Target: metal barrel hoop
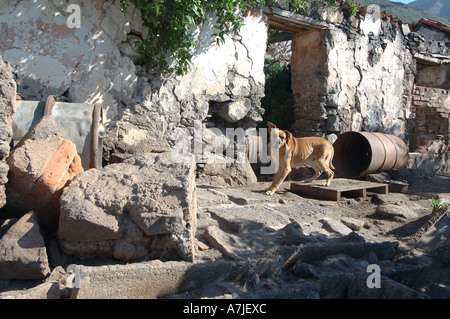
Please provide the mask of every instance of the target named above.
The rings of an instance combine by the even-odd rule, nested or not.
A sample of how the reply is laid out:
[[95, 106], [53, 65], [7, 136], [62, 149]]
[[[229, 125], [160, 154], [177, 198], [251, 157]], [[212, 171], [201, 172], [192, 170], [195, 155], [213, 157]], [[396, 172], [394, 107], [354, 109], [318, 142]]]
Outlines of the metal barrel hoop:
[[89, 167], [98, 169], [100, 165], [98, 160], [99, 156], [99, 124], [103, 117], [103, 112], [101, 103], [95, 103], [94, 106], [92, 117], [91, 139], [90, 148], [90, 162]]
[[44, 111], [43, 115], [45, 116], [48, 115], [52, 115], [52, 113], [54, 106], [56, 102], [56, 98], [52, 95], [49, 95], [47, 99], [44, 107]]

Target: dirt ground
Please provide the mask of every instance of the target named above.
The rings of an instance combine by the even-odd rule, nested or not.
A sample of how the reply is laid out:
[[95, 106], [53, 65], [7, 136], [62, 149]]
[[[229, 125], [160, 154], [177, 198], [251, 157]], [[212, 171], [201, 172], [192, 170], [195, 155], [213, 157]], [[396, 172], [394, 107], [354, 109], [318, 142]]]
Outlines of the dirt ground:
[[[322, 225], [317, 220], [322, 219], [339, 219], [343, 217], [349, 217], [365, 223], [356, 233], [364, 238], [364, 241], [373, 243], [390, 242], [397, 243], [397, 259], [410, 256], [417, 258], [422, 253], [415, 250], [417, 242], [433, 223], [443, 214], [432, 209], [431, 199], [450, 202], [450, 176], [436, 174], [432, 176], [421, 174], [417, 172], [406, 171], [394, 179], [406, 181], [410, 184], [406, 193], [397, 193], [379, 194], [368, 192], [366, 197], [343, 197], [340, 201], [320, 200], [297, 195], [290, 191], [291, 182], [300, 182], [307, 177], [296, 178], [284, 182], [276, 193], [272, 196], [265, 195], [264, 190], [272, 183], [267, 179], [262, 179], [256, 184], [248, 186], [238, 186], [225, 189], [217, 188], [217, 190], [226, 193], [231, 200], [240, 205], [234, 208], [242, 214], [246, 213], [245, 206], [259, 205], [258, 207], [282, 204], [286, 206], [293, 205], [301, 205], [302, 209], [300, 220], [305, 234], [321, 232]], [[439, 282], [443, 284], [444, 298], [449, 293], [450, 277], [448, 273], [448, 265], [433, 267], [427, 274], [429, 282]], [[207, 227], [211, 225], [219, 225], [213, 214], [208, 214], [208, 209], [200, 206], [198, 217], [197, 239], [211, 246], [205, 239], [203, 235]], [[262, 279], [258, 287], [267, 286], [276, 287], [277, 290], [287, 289], [293, 278], [290, 273], [283, 271], [283, 275], [275, 279]], [[392, 204], [404, 211], [413, 214], [410, 216], [381, 216], [376, 213], [378, 206]], [[219, 260], [225, 257], [216, 249], [210, 248], [197, 253], [198, 262], [209, 262]], [[241, 291], [249, 284], [245, 283], [235, 283]], [[201, 297], [201, 291], [196, 294], [186, 295], [196, 298]], [[432, 298], [441, 297], [438, 292]], [[243, 242], [249, 238], [242, 237]], [[429, 292], [423, 289], [422, 294]]]
[[[274, 196], [280, 200], [289, 200], [310, 202], [320, 206], [332, 208], [339, 210], [343, 216], [350, 217], [366, 221], [371, 226], [370, 229], [365, 235], [370, 236], [376, 241], [383, 240], [390, 240], [397, 241], [406, 249], [410, 249], [415, 243], [426, 229], [427, 222], [431, 216], [433, 211], [433, 207], [431, 203], [432, 198], [445, 201], [450, 202], [450, 176], [437, 174], [432, 176], [426, 176], [418, 174], [413, 176], [408, 176], [408, 180], [402, 179], [409, 184], [406, 193], [400, 193], [390, 192], [384, 195], [369, 192], [365, 198], [359, 197], [352, 198], [343, 196], [340, 201], [320, 200], [305, 197], [294, 194], [290, 191], [290, 186], [291, 182], [301, 182], [301, 179], [285, 181]], [[380, 218], [375, 215], [376, 208], [381, 204], [393, 204], [411, 209], [419, 216], [409, 221], [399, 218]], [[262, 191], [270, 185], [270, 182], [262, 181], [255, 185], [243, 188], [256, 192]]]

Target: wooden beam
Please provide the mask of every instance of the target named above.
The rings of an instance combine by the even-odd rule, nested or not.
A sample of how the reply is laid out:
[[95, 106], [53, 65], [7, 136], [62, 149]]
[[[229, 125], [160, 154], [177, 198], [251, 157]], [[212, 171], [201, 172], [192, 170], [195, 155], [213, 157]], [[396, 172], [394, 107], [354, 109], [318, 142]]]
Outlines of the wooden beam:
[[313, 29], [328, 29], [328, 24], [311, 18], [275, 7], [263, 6], [263, 12], [268, 16], [269, 20], [269, 26], [277, 30], [283, 31], [294, 32], [303, 31]]

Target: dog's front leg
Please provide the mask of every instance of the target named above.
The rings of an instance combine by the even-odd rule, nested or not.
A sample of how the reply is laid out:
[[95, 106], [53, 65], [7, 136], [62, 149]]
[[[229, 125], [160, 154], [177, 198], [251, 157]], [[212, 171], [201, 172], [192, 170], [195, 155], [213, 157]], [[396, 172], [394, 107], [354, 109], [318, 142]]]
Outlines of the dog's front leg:
[[265, 193], [270, 196], [274, 194], [281, 184], [285, 179], [290, 172], [291, 172], [290, 161], [289, 161], [286, 166], [280, 166], [278, 170], [275, 174], [271, 186], [267, 189]]
[[279, 169], [274, 175], [272, 183], [268, 189], [267, 189], [265, 193], [270, 196], [273, 195], [278, 188], [280, 183], [277, 182], [281, 179], [281, 170]]

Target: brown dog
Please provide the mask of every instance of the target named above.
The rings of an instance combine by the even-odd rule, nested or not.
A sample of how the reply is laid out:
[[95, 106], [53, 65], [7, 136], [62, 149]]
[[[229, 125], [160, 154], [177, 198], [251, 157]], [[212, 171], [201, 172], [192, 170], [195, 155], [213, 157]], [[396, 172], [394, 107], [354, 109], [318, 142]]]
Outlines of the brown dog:
[[311, 182], [316, 180], [324, 170], [328, 177], [324, 185], [329, 186], [334, 176], [332, 161], [334, 154], [334, 150], [332, 144], [325, 139], [318, 137], [312, 137], [294, 138], [290, 132], [285, 130], [280, 130], [272, 123], [268, 121], [267, 125], [269, 129], [269, 146], [271, 150], [278, 150], [278, 169], [274, 175], [273, 181], [270, 187], [266, 190], [266, 194], [271, 195], [278, 189], [280, 185], [291, 171], [293, 167], [308, 166], [314, 169], [315, 175], [310, 179], [304, 182]]

